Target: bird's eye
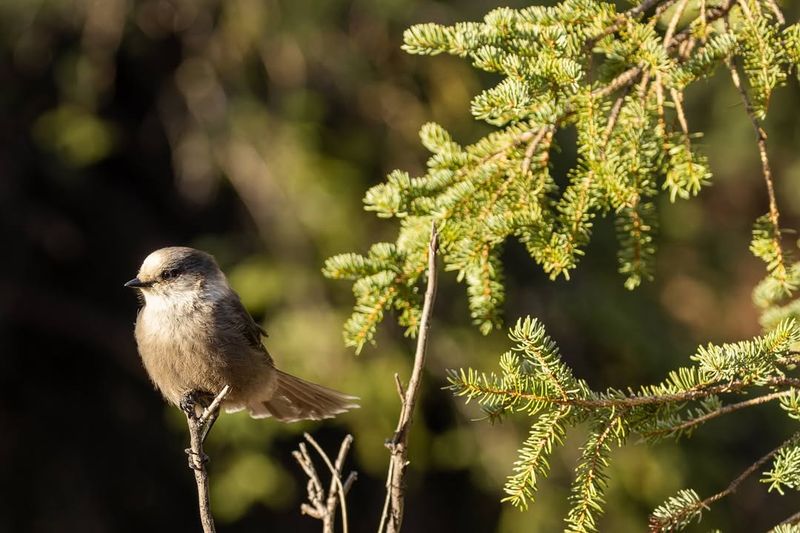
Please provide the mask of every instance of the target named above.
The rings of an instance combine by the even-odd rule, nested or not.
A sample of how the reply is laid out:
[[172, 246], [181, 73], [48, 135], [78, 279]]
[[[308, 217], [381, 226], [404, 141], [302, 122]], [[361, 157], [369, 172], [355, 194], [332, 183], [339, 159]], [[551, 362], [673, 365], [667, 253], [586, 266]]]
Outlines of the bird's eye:
[[161, 276], [162, 280], [170, 280], [175, 278], [179, 276], [180, 274], [180, 270], [178, 269], [171, 269], [163, 272]]

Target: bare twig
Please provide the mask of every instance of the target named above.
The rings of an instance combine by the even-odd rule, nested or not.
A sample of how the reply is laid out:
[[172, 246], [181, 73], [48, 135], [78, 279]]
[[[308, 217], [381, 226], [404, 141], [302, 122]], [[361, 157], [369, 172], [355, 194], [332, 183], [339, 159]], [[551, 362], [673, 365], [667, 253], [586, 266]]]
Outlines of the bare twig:
[[689, 130], [682, 103], [682, 93], [673, 88], [670, 88], [670, 94], [675, 107], [676, 113], [682, 130], [684, 135], [684, 142], [686, 145], [687, 149], [690, 147]]
[[762, 168], [762, 172], [767, 190], [769, 202], [769, 217], [774, 229], [774, 238], [777, 255], [777, 261], [780, 265], [784, 265], [783, 250], [780, 241], [780, 230], [779, 219], [780, 215], [777, 204], [771, 170], [769, 162], [766, 144], [767, 136], [756, 115], [749, 97], [741, 82], [735, 59], [729, 59], [727, 63], [733, 83], [740, 95], [745, 106], [746, 113], [749, 117], [755, 133]]
[[628, 69], [609, 82], [607, 85], [598, 88], [592, 91], [592, 96], [596, 98], [601, 98], [607, 96], [624, 87], [628, 86], [634, 82], [642, 71], [643, 70], [641, 66], [635, 66]]
[[342, 524], [343, 532], [348, 533], [348, 519], [346, 501], [346, 496], [357, 477], [356, 471], [352, 471], [343, 483], [341, 479], [342, 470], [346, 456], [353, 441], [352, 435], [347, 435], [342, 442], [335, 463], [333, 463], [321, 447], [310, 434], [304, 432], [304, 438], [318, 453], [328, 468], [331, 474], [331, 481], [327, 493], [323, 490], [321, 481], [304, 443], [299, 443], [299, 450], [291, 453], [309, 478], [307, 489], [309, 502], [301, 504], [301, 512], [314, 518], [321, 520], [323, 524], [323, 533], [333, 533], [337, 504], [341, 507]]
[[774, 527], [772, 531], [779, 526], [786, 525], [795, 525], [800, 523], [800, 512], [798, 512], [785, 519]]
[[777, 20], [780, 25], [784, 25], [786, 22], [785, 18], [780, 8], [775, 0], [766, 0], [766, 3], [770, 9], [771, 9]]
[[688, 2], [688, 0], [680, 0], [680, 1], [671, 19], [665, 34], [663, 42], [664, 48], [668, 49], [671, 41], [676, 29], [679, 22], [684, 12]]
[[386, 445], [390, 452], [390, 462], [386, 481], [387, 493], [378, 532], [398, 533], [401, 527], [404, 507], [405, 487], [404, 475], [408, 462], [408, 436], [420, 388], [421, 380], [426, 357], [428, 334], [437, 287], [436, 257], [438, 245], [438, 237], [435, 225], [432, 228], [428, 251], [428, 278], [416, 348], [413, 370], [401, 404], [401, 411], [396, 430], [391, 440]]
[[615, 101], [610, 112], [608, 122], [603, 134], [602, 143], [603, 148], [606, 147], [615, 127], [625, 99], [630, 89], [629, 85]]
[[207, 458], [203, 450], [203, 444], [218, 415], [221, 403], [230, 391], [230, 386], [226, 385], [216, 396], [210, 404], [198, 415], [195, 409], [194, 399], [198, 392], [194, 391], [190, 393], [184, 409], [190, 434], [190, 448], [186, 450], [189, 457], [189, 466], [194, 472], [198, 493], [198, 500], [201, 523], [205, 533], [212, 533], [216, 531], [214, 521], [210, 509], [208, 475], [205, 465]]
[[545, 126], [540, 128], [536, 135], [529, 143], [525, 153], [521, 168], [521, 174], [524, 176], [529, 172], [533, 156], [545, 135], [552, 130], [552, 126]]

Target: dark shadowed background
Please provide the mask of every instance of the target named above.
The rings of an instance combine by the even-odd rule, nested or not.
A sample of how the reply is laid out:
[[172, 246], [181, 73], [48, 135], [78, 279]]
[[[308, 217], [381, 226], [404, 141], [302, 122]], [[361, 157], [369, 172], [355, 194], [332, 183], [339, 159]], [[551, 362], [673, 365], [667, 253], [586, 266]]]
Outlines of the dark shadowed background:
[[[413, 22], [476, 20], [495, 5], [487, 2], [207, 0], [1, 0], [0, 15], [0, 531], [198, 531], [195, 486], [183, 452], [186, 436], [182, 414], [164, 405], [141, 367], [131, 332], [138, 300], [121, 284], [134, 276], [143, 258], [155, 248], [177, 243], [213, 252], [250, 311], [271, 335], [266, 344], [281, 368], [362, 397], [363, 408], [325, 423], [284, 425], [231, 414], [218, 422], [209, 443], [213, 509], [223, 532], [319, 531], [319, 523], [298, 513], [306, 482], [290, 455], [304, 430], [312, 431], [332, 454], [347, 431], [356, 435], [350, 466], [360, 473], [349, 499], [352, 532], [375, 531], [380, 513], [387, 454], [382, 442], [392, 434], [399, 407], [392, 374], [408, 375], [414, 345], [388, 320], [376, 343], [358, 357], [344, 348], [340, 330], [352, 303], [349, 284], [326, 281], [319, 272], [325, 257], [345, 251], [363, 251], [376, 240], [393, 240], [394, 225], [360, 210], [362, 193], [395, 167], [419, 174], [427, 156], [417, 139], [418, 128], [429, 119], [441, 123], [461, 142], [472, 142], [490, 130], [469, 117], [469, 99], [495, 81], [454, 57], [411, 57], [401, 51], [402, 31]], [[612, 223], [600, 220], [588, 254], [570, 282], [549, 282], [516, 242], [505, 249], [509, 289], [506, 322], [529, 313], [542, 319], [577, 373], [595, 388], [652, 383], [686, 360], [700, 342], [738, 340], [760, 332], [750, 293], [764, 268], [748, 251], [751, 222], [768, 209], [751, 126], [724, 71], [686, 94], [690, 126], [707, 134], [701, 142], [715, 171], [714, 183], [695, 200], [661, 205], [657, 280], [631, 294], [617, 273]], [[532, 509], [523, 514], [500, 502], [503, 483], [530, 424], [525, 418], [490, 427], [475, 408], [443, 391], [445, 369], [463, 366], [492, 369], [508, 344], [502, 331], [484, 338], [470, 325], [464, 292], [450, 272], [442, 278], [420, 411], [412, 436], [406, 531], [554, 531], [560, 528], [577, 450], [571, 445], [553, 459], [553, 473]], [[602, 531], [643, 531], [649, 511], [677, 489], [692, 486], [705, 496], [724, 487], [740, 470], [791, 433], [786, 419], [767, 406], [707, 424], [692, 440], [650, 448], [632, 444], [616, 452]], [[800, 213], [800, 92], [795, 78], [775, 95], [766, 125], [784, 227], [797, 227]], [[703, 520], [702, 530], [755, 531], [796, 511], [797, 495], [779, 498], [751, 479]], [[575, 161], [568, 134], [552, 165], [562, 173]]]

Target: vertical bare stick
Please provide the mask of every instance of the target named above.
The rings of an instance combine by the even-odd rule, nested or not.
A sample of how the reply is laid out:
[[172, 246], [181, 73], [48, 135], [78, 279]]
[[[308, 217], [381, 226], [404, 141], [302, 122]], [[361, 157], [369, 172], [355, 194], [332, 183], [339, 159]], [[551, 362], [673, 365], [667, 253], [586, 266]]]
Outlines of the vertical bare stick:
[[732, 58], [726, 61], [733, 83], [740, 95], [745, 106], [746, 113], [749, 117], [755, 133], [762, 168], [762, 172], [766, 186], [769, 202], [769, 217], [774, 229], [774, 241], [778, 256], [777, 260], [781, 266], [785, 265], [781, 243], [781, 233], [779, 221], [780, 215], [777, 205], [766, 143], [767, 136], [753, 108], [752, 103], [741, 81], [736, 60]]
[[387, 493], [378, 533], [398, 533], [401, 527], [404, 509], [405, 483], [404, 477], [407, 465], [409, 464], [407, 447], [409, 430], [412, 422], [415, 405], [417, 400], [426, 356], [428, 333], [437, 286], [436, 256], [438, 245], [438, 235], [434, 224], [431, 231], [428, 253], [428, 277], [413, 368], [409, 382], [401, 401], [401, 411], [396, 430], [392, 438], [386, 445], [390, 452], [390, 462], [387, 477]]
[[198, 415], [192, 402], [187, 403], [188, 407], [184, 411], [186, 415], [190, 436], [190, 448], [186, 450], [189, 456], [189, 466], [194, 472], [198, 493], [198, 500], [201, 523], [204, 533], [216, 533], [214, 520], [210, 510], [209, 488], [208, 475], [205, 465], [207, 458], [203, 450], [203, 443], [210, 429], [218, 415], [221, 403], [230, 390], [230, 387], [226, 385], [207, 407]]

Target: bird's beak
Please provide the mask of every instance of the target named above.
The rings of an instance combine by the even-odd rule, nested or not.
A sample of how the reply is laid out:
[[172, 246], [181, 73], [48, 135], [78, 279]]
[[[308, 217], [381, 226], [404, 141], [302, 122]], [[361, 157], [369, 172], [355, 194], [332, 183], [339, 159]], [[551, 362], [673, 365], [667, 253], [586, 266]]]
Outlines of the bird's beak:
[[141, 281], [138, 277], [137, 277], [130, 280], [124, 284], [125, 287], [137, 289], [149, 287], [151, 283]]

